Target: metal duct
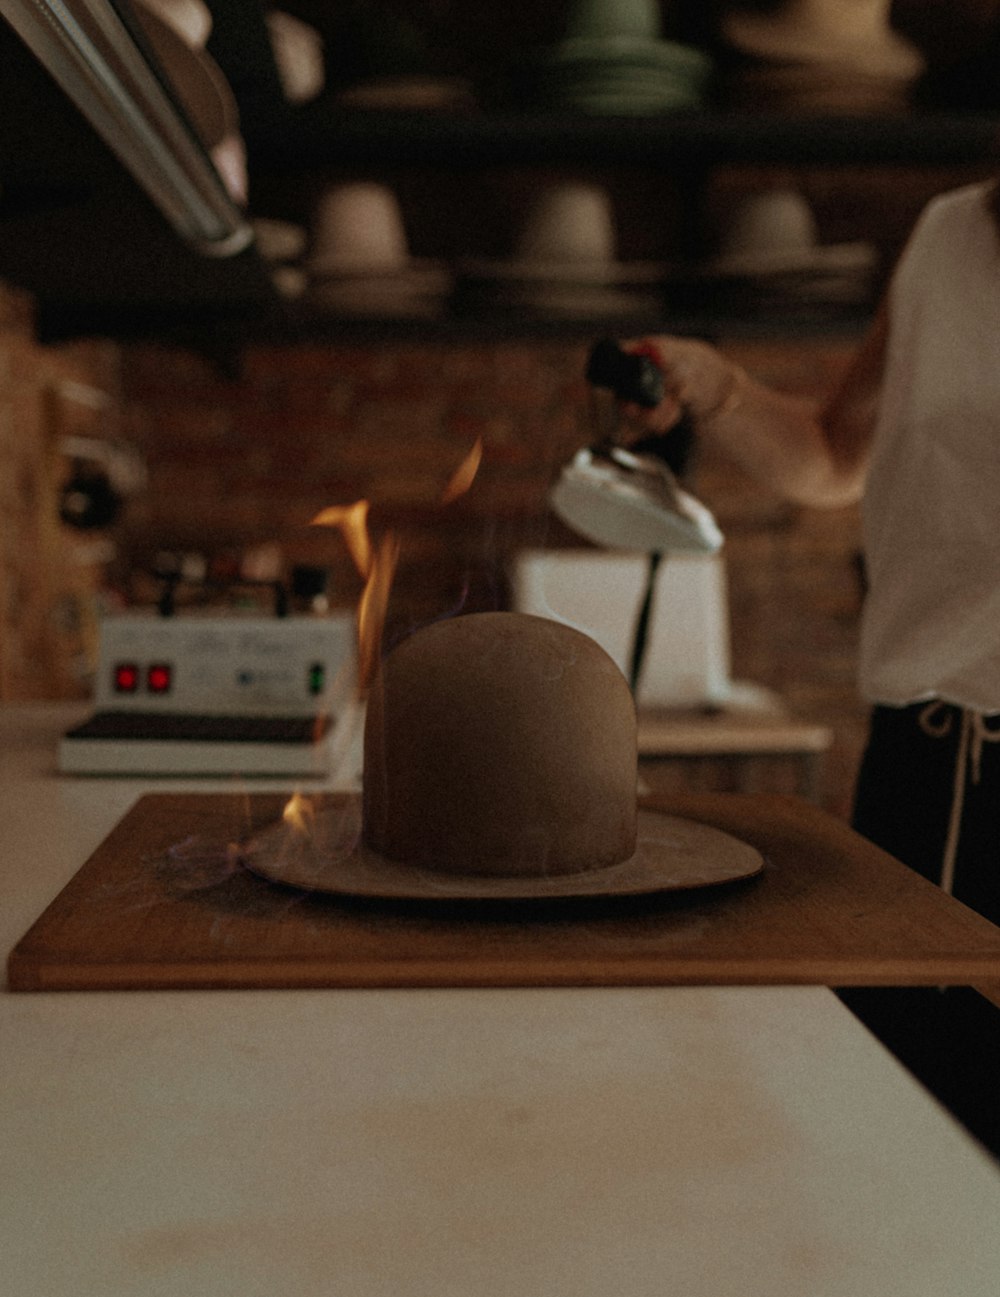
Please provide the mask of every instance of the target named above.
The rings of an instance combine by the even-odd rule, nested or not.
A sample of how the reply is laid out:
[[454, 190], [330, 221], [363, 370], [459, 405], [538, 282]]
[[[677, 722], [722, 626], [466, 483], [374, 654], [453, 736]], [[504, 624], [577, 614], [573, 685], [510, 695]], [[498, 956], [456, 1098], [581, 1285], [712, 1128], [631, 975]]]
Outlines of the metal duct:
[[244, 250], [253, 240], [252, 226], [230, 197], [211, 161], [144, 55], [111, 0], [0, 0], [1, 13], [187, 243], [208, 255], [226, 257]]

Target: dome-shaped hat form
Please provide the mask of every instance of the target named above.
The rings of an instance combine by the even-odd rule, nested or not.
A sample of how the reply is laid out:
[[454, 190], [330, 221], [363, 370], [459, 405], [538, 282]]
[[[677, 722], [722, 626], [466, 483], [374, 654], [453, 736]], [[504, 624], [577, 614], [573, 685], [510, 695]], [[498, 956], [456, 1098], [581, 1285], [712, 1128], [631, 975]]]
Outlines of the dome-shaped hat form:
[[248, 868], [273, 882], [331, 895], [419, 901], [519, 901], [625, 896], [718, 885], [760, 874], [764, 860], [754, 848], [710, 826], [637, 807], [637, 741], [632, 696], [617, 665], [590, 637], [559, 622], [523, 613], [482, 613], [457, 617], [420, 629], [388, 654], [371, 688], [366, 719], [363, 798], [334, 794], [311, 801], [304, 827], [273, 823], [241, 846], [241, 858]]
[[590, 637], [559, 622], [525, 613], [470, 614], [422, 628], [388, 654], [370, 692], [365, 735], [363, 832], [366, 844], [393, 860], [460, 874], [529, 875], [576, 873], [615, 864], [633, 854], [636, 841], [637, 741], [633, 700], [625, 678], [610, 656]]
[[460, 874], [568, 874], [618, 863], [636, 851], [637, 713], [623, 673], [595, 640], [557, 621], [517, 612], [483, 612], [425, 626], [389, 653], [371, 691], [364, 742], [364, 841], [391, 859]]

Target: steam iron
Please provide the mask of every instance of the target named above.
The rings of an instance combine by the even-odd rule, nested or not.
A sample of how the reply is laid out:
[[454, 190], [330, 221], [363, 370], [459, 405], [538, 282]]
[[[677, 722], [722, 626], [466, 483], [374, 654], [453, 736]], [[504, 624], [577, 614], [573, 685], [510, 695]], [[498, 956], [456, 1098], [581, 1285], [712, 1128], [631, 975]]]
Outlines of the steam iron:
[[[657, 553], [680, 552], [711, 554], [722, 548], [723, 536], [711, 512], [678, 483], [690, 445], [690, 429], [675, 429], [667, 437], [645, 439], [629, 449], [615, 443], [613, 433], [589, 448], [579, 451], [561, 472], [548, 497], [554, 513], [574, 531], [601, 547]], [[605, 339], [593, 346], [585, 375], [593, 387], [650, 409], [658, 404], [664, 394], [663, 375], [649, 356], [624, 352], [613, 340]]]

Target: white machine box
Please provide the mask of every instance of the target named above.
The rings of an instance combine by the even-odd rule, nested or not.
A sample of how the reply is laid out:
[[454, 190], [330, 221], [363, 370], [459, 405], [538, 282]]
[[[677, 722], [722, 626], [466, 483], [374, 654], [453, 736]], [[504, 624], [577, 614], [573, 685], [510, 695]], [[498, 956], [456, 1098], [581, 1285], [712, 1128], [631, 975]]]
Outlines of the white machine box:
[[[728, 604], [724, 565], [720, 555], [672, 554], [665, 557], [657, 573], [652, 598], [647, 650], [637, 689], [637, 706], [689, 708], [723, 705], [731, 696]], [[645, 591], [649, 558], [641, 554], [579, 550], [526, 550], [516, 556], [511, 575], [514, 608], [567, 623], [593, 636], [627, 675], [640, 605]]]
[[60, 769], [72, 773], [319, 775], [326, 773], [326, 740], [354, 683], [355, 621], [350, 612], [323, 617], [128, 614], [108, 617], [102, 623], [93, 717], [63, 736], [59, 753]]

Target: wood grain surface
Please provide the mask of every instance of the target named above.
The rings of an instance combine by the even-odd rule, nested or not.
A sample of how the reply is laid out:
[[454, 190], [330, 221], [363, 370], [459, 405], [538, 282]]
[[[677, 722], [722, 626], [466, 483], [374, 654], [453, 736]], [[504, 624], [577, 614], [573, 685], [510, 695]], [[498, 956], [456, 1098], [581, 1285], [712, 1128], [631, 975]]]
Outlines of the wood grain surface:
[[159, 793], [142, 796], [17, 944], [7, 963], [11, 990], [218, 988], [718, 984], [929, 985], [1000, 983], [1000, 930], [853, 833], [845, 824], [803, 800], [776, 795], [688, 794], [643, 798], [643, 806], [721, 828], [762, 851], [767, 864], [761, 876], [724, 887], [635, 899], [494, 903], [393, 903], [316, 896], [265, 881], [243, 868], [235, 845], [279, 816], [283, 796]]

